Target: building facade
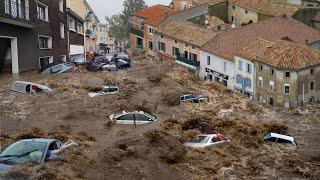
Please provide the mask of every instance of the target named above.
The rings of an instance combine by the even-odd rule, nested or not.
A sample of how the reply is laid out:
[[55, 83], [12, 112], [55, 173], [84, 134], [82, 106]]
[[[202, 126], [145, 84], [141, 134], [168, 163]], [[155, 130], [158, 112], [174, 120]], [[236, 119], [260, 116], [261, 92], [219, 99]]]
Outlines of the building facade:
[[66, 31], [67, 33], [67, 23], [66, 0], [61, 0], [57, 1], [41, 0], [37, 1], [25, 0], [20, 3], [15, 0], [5, 0], [4, 3], [0, 3], [0, 41], [1, 45], [0, 52], [0, 69], [3, 71], [9, 71], [13, 73], [18, 73], [24, 71], [32, 70], [40, 68], [54, 61], [68, 59], [68, 45]]
[[84, 19], [82, 19], [80, 15], [79, 15], [70, 8], [69, 7], [67, 11], [68, 13], [68, 32], [69, 52], [69, 57], [71, 61], [73, 61], [79, 59], [83, 59], [85, 58], [84, 41]]
[[95, 53], [99, 53], [99, 46], [97, 42], [98, 34], [98, 25], [100, 22], [98, 18], [95, 14], [93, 10], [89, 4], [84, 0], [85, 12], [85, 20], [84, 24], [85, 36], [85, 50], [86, 58], [88, 58], [92, 57]]

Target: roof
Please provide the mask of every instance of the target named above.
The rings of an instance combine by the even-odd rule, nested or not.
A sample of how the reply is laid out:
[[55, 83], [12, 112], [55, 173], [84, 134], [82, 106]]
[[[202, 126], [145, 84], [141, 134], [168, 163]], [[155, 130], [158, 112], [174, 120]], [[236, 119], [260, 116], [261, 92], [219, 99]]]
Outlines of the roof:
[[290, 141], [294, 142], [294, 138], [293, 137], [280, 134], [274, 133], [269, 133], [265, 136], [270, 135], [270, 137], [275, 137], [279, 139], [289, 140]]
[[158, 25], [170, 15], [175, 13], [177, 11], [166, 6], [158, 4], [158, 5], [153, 6], [141, 9], [134, 14], [134, 16], [142, 18], [146, 20], [146, 23], [151, 25], [156, 26]]
[[209, 6], [213, 6], [219, 4], [223, 2], [226, 2], [228, 0], [199, 0], [199, 5], [202, 4], [208, 4]]
[[309, 43], [312, 43], [320, 40], [320, 35], [319, 31], [291, 18], [277, 17], [273, 17], [248, 25], [238, 28], [225, 31], [219, 34], [203, 46], [202, 49], [207, 52], [211, 53], [226, 59], [233, 61], [235, 55], [244, 47], [254, 42], [257, 38], [261, 38], [272, 41], [282, 39], [289, 39], [297, 43], [305, 44], [307, 39]]
[[218, 32], [215, 32], [199, 26], [191, 22], [186, 21], [174, 20], [176, 21], [171, 21], [161, 26], [157, 29], [157, 33], [172, 37], [172, 38], [180, 40], [199, 47], [203, 46], [203, 45], [218, 34]]
[[281, 4], [271, 3], [270, 0], [229, 0], [230, 5], [231, 4], [234, 4], [243, 8], [245, 8], [250, 9], [259, 13], [263, 15], [272, 16], [277, 16], [285, 14], [289, 16], [293, 16], [299, 9], [299, 7], [291, 5], [285, 4]]
[[259, 39], [242, 49], [239, 53], [242, 57], [252, 60], [255, 60], [272, 66], [277, 68], [288, 69], [293, 69], [295, 70], [315, 65], [320, 65], [320, 53], [314, 49], [304, 44], [300, 44], [288, 41], [282, 40], [278, 40], [274, 42], [263, 39]]

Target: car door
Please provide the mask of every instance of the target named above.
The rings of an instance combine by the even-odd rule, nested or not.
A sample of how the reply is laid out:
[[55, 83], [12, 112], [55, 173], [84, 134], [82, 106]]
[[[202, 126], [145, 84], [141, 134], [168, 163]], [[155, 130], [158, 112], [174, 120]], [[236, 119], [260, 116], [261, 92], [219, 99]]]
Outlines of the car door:
[[136, 123], [139, 124], [145, 124], [150, 122], [153, 121], [152, 118], [151, 118], [145, 114], [137, 113], [135, 115]]

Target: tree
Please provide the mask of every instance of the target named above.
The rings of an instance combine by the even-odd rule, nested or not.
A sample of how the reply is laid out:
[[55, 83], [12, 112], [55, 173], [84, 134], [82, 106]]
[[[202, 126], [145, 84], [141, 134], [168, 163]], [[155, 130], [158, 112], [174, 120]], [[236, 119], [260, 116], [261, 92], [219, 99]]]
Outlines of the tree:
[[106, 19], [109, 31], [110, 36], [114, 37], [121, 40], [125, 40], [128, 39], [129, 33], [129, 27], [130, 25], [129, 20], [132, 15], [136, 12], [144, 7], [146, 7], [145, 1], [143, 0], [125, 0], [123, 4], [124, 9], [121, 14], [114, 15], [110, 17], [106, 17]]

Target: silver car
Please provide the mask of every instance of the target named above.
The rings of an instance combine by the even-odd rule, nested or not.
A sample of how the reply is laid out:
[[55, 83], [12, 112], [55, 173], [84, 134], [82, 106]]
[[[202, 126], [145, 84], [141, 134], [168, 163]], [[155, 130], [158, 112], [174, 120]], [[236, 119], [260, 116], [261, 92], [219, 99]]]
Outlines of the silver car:
[[157, 120], [157, 117], [154, 115], [147, 113], [143, 111], [125, 112], [124, 110], [123, 112], [115, 114], [113, 114], [109, 116], [110, 120], [114, 121], [118, 124], [145, 124], [153, 122]]
[[184, 96], [183, 94], [180, 98], [180, 102], [189, 102], [198, 103], [203, 102], [207, 100], [208, 100], [208, 98], [201, 96], [193, 94], [185, 94]]
[[19, 93], [34, 94], [43, 92], [47, 92], [50, 93], [54, 91], [50, 88], [46, 86], [34, 83], [23, 81], [16, 81], [14, 82], [13, 82], [10, 88], [10, 91], [19, 92]]
[[101, 96], [111, 94], [115, 94], [119, 92], [119, 88], [116, 86], [102, 86], [102, 89], [98, 91], [94, 92], [91, 92], [87, 94], [91, 97]]
[[217, 145], [229, 142], [231, 141], [227, 138], [226, 138], [221, 134], [204, 134], [206, 135], [201, 135], [197, 136], [191, 140], [183, 144], [187, 147], [198, 148], [205, 148], [210, 149], [216, 146]]
[[20, 140], [12, 144], [3, 150], [0, 154], [0, 173], [8, 170], [17, 165], [30, 162], [34, 162], [38, 164], [42, 164], [47, 160], [47, 155], [49, 150], [55, 150], [60, 148], [61, 147], [61, 143], [59, 140], [55, 139], [47, 139], [37, 138], [35, 139], [28, 139]]

